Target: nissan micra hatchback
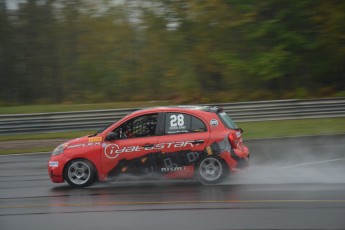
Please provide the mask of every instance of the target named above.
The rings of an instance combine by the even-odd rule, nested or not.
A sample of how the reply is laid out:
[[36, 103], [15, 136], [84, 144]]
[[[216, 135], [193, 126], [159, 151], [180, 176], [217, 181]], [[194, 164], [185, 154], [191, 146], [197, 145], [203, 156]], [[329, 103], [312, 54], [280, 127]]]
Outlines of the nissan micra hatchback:
[[159, 107], [140, 110], [132, 113], [122, 119], [92, 135], [87, 136], [68, 141], [58, 146], [53, 152], [48, 164], [48, 171], [52, 182], [59, 183], [66, 181], [73, 187], [87, 187], [97, 180], [102, 181], [114, 179], [130, 178], [125, 175], [134, 175], [143, 178], [165, 178], [169, 179], [188, 178], [194, 178], [204, 184], [212, 184], [219, 183], [231, 173], [247, 166], [249, 157], [249, 150], [242, 142], [242, 131], [221, 108], [206, 106], [178, 106], [174, 107]]

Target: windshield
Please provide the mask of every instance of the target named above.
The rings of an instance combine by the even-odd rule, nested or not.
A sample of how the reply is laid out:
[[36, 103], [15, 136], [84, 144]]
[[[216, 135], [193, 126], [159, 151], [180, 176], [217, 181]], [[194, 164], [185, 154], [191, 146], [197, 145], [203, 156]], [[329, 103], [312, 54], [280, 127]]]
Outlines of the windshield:
[[238, 127], [232, 119], [224, 112], [220, 112], [219, 114], [218, 112], [218, 115], [222, 122], [227, 128], [234, 129], [238, 129]]
[[105, 130], [113, 124], [115, 123], [108, 123], [107, 125], [100, 129], [95, 133], [89, 136], [90, 137], [95, 136], [99, 134]]

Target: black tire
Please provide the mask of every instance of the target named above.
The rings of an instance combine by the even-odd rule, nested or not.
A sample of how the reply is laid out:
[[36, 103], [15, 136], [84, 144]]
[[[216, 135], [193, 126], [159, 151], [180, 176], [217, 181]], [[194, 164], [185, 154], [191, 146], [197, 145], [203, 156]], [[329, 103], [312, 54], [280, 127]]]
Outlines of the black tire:
[[71, 187], [80, 188], [89, 186], [95, 182], [96, 176], [96, 170], [93, 164], [87, 160], [83, 159], [76, 159], [71, 161], [66, 165], [66, 166], [64, 170], [64, 178], [68, 183]]
[[203, 184], [206, 185], [215, 184], [219, 183], [225, 179], [229, 174], [229, 169], [225, 162], [220, 158], [218, 157], [212, 156], [207, 157], [203, 158], [199, 161], [198, 161], [195, 174], [198, 181]]

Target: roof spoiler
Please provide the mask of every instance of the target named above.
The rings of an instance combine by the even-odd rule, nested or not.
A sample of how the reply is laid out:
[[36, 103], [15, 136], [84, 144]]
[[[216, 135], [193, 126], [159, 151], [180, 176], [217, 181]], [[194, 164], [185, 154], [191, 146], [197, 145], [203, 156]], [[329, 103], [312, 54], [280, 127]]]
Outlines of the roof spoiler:
[[210, 112], [219, 113], [223, 111], [223, 108], [221, 107], [213, 106], [215, 107], [210, 107], [209, 110]]

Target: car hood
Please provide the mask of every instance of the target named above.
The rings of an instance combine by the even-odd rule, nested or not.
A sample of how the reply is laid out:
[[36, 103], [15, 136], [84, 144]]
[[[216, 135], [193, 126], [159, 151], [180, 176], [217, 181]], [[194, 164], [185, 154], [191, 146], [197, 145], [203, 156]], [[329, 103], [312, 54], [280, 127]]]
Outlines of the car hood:
[[67, 145], [68, 143], [68, 146], [79, 144], [88, 143], [90, 143], [100, 142], [104, 139], [100, 136], [96, 136], [92, 137], [88, 136], [83, 136], [85, 137], [81, 137], [73, 139], [72, 139], [66, 142]]

